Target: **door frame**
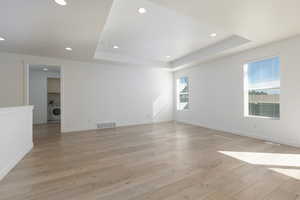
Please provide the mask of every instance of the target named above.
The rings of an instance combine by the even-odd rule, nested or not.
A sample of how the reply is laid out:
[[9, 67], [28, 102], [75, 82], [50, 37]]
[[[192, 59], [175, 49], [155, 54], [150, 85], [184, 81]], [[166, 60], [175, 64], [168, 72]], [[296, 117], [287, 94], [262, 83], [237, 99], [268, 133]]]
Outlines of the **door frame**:
[[23, 65], [24, 85], [24, 93], [23, 104], [26, 105], [30, 105], [29, 102], [29, 73], [30, 65], [43, 65], [48, 67], [55, 66], [59, 67], [60, 69], [60, 97], [61, 105], [60, 103], [61, 113], [61, 132], [63, 132], [64, 116], [64, 72], [63, 68], [64, 69], [62, 65], [52, 64], [37, 64], [34, 62], [27, 62], [23, 61]]

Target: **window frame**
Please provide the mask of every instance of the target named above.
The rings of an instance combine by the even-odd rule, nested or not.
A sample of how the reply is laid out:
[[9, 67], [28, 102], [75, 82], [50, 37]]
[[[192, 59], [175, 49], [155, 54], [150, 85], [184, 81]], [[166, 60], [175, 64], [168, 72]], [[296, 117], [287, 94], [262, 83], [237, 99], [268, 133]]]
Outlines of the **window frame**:
[[[280, 120], [281, 118], [281, 58], [279, 54], [274, 54], [276, 55], [267, 56], [256, 59], [249, 60], [245, 62], [244, 61], [243, 68], [243, 98], [244, 105], [243, 103], [244, 109], [243, 118], [253, 119], [257, 119], [276, 120]], [[248, 78], [248, 74], [247, 69], [248, 71], [248, 66], [250, 63], [262, 61], [270, 59], [274, 59], [272, 58], [278, 58], [279, 60], [279, 75], [280, 89], [279, 114], [280, 112], [279, 117], [273, 117], [254, 115], [250, 115], [249, 112], [249, 95]]]
[[[181, 76], [177, 78], [176, 81], [176, 110], [179, 111], [186, 111], [190, 110], [190, 80], [188, 76]], [[182, 93], [181, 94], [178, 88], [178, 81], [183, 78], [187, 78], [188, 82], [187, 84], [188, 88], [188, 92]], [[182, 94], [187, 94], [188, 96], [188, 108], [184, 109], [179, 109], [180, 99], [180, 95]]]

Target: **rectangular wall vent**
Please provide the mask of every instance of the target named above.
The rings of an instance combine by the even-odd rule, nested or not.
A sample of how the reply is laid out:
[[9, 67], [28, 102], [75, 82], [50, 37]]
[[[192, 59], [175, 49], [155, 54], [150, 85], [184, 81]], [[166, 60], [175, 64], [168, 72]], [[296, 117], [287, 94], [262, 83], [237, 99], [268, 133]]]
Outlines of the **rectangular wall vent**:
[[115, 128], [116, 127], [116, 123], [114, 122], [108, 122], [106, 123], [98, 123], [97, 126], [98, 129], [104, 129]]

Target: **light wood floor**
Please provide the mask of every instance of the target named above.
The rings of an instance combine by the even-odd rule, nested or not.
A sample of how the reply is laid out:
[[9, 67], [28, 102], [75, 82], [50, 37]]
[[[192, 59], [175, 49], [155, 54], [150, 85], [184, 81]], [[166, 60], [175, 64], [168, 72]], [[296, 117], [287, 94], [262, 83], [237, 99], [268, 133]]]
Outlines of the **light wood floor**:
[[300, 200], [300, 164], [299, 160], [300, 150], [292, 147], [268, 144], [262, 141], [245, 137], [237, 136], [203, 128], [188, 125], [172, 123], [161, 123], [163, 124], [125, 127], [112, 130], [81, 132], [60, 135], [58, 125], [41, 126], [35, 127], [35, 147], [0, 184], [0, 200], [6, 200], [163, 200], [296, 200]]

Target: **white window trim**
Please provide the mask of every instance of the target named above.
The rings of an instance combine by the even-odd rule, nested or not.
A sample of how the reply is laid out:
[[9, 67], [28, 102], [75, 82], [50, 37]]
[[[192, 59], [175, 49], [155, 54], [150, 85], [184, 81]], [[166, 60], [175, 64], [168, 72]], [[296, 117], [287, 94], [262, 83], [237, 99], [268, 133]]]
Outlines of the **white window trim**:
[[[180, 112], [189, 111], [190, 109], [190, 81], [188, 76], [181, 76], [177, 78], [176, 81], [176, 110]], [[182, 78], [187, 78], [188, 80], [188, 92], [180, 93], [178, 89], [178, 80]], [[189, 105], [187, 109], [179, 109], [178, 106], [180, 103], [180, 94], [187, 94], [188, 96], [188, 105]]]
[[[253, 62], [257, 62], [278, 57], [280, 61], [281, 61], [280, 56], [279, 54], [274, 54], [276, 55], [262, 57], [257, 59], [247, 60], [249, 61], [244, 62], [243, 67], [243, 80], [244, 100], [244, 113], [243, 118], [252, 119], [256, 119], [275, 120], [280, 120], [281, 118], [281, 105], [280, 108], [280, 117], [269, 117], [253, 115], [249, 115], [249, 109], [248, 105], [249, 101], [249, 97], [248, 92], [249, 92], [248, 79], [248, 64]], [[281, 87], [281, 62], [280, 63], [280, 72], [279, 77], [280, 89]]]
[[280, 118], [272, 117], [257, 116], [255, 115], [247, 115], [249, 116], [244, 116], [244, 118], [253, 119], [261, 119], [264, 120], [262, 119], [269, 120], [280, 120]]

